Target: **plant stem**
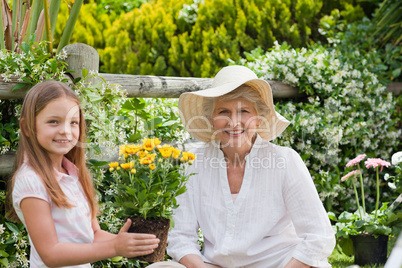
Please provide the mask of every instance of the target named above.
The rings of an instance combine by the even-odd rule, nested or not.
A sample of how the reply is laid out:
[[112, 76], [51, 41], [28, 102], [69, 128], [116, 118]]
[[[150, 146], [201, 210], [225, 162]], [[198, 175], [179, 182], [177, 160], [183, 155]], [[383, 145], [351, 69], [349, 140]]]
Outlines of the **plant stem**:
[[358, 193], [356, 187], [354, 179], [353, 181], [353, 185], [355, 193], [356, 200], [358, 208], [359, 213], [360, 215], [361, 220], [362, 218], [362, 216], [360, 208], [361, 208], [360, 205], [358, 198]]
[[360, 167], [360, 164], [358, 163], [359, 170], [360, 176], [361, 192], [362, 197], [362, 201], [363, 211], [366, 212], [365, 203], [364, 187], [362, 175]]
[[375, 219], [377, 219], [377, 214], [379, 203], [379, 177], [378, 166], [376, 169], [376, 178], [377, 194], [376, 202], [375, 213]]
[[0, 1], [0, 49], [5, 49], [4, 32], [3, 19], [3, 15], [5, 16], [7, 15], [2, 13], [3, 11], [3, 3], [4, 2]]
[[75, 24], [78, 18], [79, 12], [81, 8], [83, 1], [84, 0], [76, 0], [74, 3], [68, 19], [61, 38], [57, 51], [57, 54], [69, 43]]

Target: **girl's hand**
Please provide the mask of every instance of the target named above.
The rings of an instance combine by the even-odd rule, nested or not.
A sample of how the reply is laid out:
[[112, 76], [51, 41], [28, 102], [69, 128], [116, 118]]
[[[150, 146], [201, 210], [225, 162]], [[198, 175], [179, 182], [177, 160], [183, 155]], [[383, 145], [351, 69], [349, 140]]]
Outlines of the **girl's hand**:
[[128, 232], [132, 222], [129, 218], [124, 225], [120, 230], [117, 236], [114, 240], [114, 247], [116, 251], [117, 256], [129, 257], [133, 257], [150, 254], [157, 248], [160, 241], [156, 237], [155, 235], [151, 234], [129, 233]]
[[285, 268], [305, 268], [312, 267], [308, 265], [294, 258], [293, 258], [286, 264]]

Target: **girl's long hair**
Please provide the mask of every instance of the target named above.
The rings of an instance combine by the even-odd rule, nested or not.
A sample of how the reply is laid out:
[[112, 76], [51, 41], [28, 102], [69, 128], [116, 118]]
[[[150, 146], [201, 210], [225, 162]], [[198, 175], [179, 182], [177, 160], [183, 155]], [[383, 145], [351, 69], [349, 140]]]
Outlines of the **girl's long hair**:
[[[42, 180], [47, 191], [53, 203], [59, 207], [71, 208], [72, 206], [68, 201], [67, 197], [60, 187], [58, 183], [51, 159], [46, 151], [39, 143], [37, 139], [36, 128], [36, 117], [50, 102], [59, 98], [66, 98], [75, 102], [79, 107], [80, 102], [77, 96], [66, 84], [56, 81], [46, 81], [36, 85], [29, 91], [24, 100], [22, 107], [20, 119], [20, 138], [15, 163], [15, 171], [11, 179], [8, 184], [7, 199], [7, 216], [10, 220], [19, 221], [13, 206], [12, 199], [12, 193], [16, 177], [21, 166], [26, 160], [30, 166]], [[79, 180], [86, 196], [91, 213], [93, 219], [97, 213], [97, 204], [95, 191], [90, 174], [86, 166], [84, 145], [86, 142], [85, 132], [86, 128], [82, 110], [80, 107], [80, 134], [76, 146], [64, 156], [78, 167]]]

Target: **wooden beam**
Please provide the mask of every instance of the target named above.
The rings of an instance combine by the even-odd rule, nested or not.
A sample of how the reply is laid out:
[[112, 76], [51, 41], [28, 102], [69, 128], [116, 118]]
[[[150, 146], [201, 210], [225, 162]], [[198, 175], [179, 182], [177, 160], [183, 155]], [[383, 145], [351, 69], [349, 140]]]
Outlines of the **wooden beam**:
[[17, 79], [14, 76], [10, 78], [11, 82], [5, 82], [0, 76], [0, 99], [23, 99], [25, 95], [27, 92], [28, 87], [26, 87], [13, 91], [12, 90], [12, 89], [15, 85], [19, 83]]
[[[212, 82], [211, 78], [172, 77], [160, 76], [134, 75], [110, 74], [102, 73], [99, 75], [111, 84], [120, 84], [127, 92], [129, 97], [158, 98], [178, 98], [181, 93], [202, 90], [211, 87]], [[22, 99], [25, 95], [28, 89], [24, 88], [15, 91], [11, 91], [12, 89], [18, 82], [16, 78], [11, 78], [11, 82], [4, 82], [0, 77], [0, 99]], [[293, 87], [284, 83], [277, 81], [269, 81], [272, 89], [274, 98], [282, 98], [299, 97], [303, 95], [298, 93], [298, 88]]]
[[386, 88], [387, 91], [392, 92], [396, 95], [397, 95], [401, 94], [402, 90], [402, 82], [395, 82], [388, 84]]

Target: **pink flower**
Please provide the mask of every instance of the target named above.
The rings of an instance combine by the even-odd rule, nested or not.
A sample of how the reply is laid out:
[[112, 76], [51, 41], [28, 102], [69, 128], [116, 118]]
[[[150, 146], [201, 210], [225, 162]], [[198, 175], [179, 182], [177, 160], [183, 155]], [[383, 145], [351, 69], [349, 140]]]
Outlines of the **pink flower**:
[[346, 180], [351, 176], [355, 174], [359, 174], [360, 173], [359, 170], [355, 170], [350, 172], [349, 173], [341, 178], [341, 181], [345, 181]]
[[390, 163], [386, 161], [379, 158], [368, 158], [365, 162], [366, 168], [370, 168], [371, 167], [376, 168], [377, 166], [381, 166], [381, 170], [379, 171], [382, 171], [384, 165], [385, 166], [387, 167], [391, 165]]
[[366, 154], [363, 154], [359, 155], [355, 158], [349, 161], [346, 165], [346, 167], [349, 167], [357, 164], [366, 157]]

